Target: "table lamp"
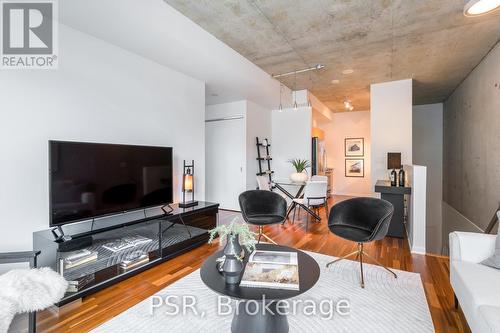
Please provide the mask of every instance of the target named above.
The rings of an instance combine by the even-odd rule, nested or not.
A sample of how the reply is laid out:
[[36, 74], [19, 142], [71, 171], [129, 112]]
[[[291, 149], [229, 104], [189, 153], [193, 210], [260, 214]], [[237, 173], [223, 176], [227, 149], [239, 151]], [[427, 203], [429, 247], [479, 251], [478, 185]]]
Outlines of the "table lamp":
[[[183, 166], [183, 176], [182, 185], [183, 199], [181, 203], [179, 203], [179, 208], [186, 208], [196, 206], [199, 202], [194, 200], [194, 159], [190, 165], [187, 165], [184, 159]], [[186, 193], [191, 193], [191, 201], [186, 201]]]
[[390, 178], [391, 180], [391, 186], [396, 186], [397, 184], [397, 176], [396, 169], [399, 169], [401, 166], [401, 153], [388, 153], [388, 162], [387, 169], [392, 169]]

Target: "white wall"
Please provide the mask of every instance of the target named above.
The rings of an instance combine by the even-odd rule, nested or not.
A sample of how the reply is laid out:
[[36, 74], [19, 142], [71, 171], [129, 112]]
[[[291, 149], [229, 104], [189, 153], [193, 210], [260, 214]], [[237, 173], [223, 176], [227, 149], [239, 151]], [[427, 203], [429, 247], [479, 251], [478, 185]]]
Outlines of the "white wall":
[[426, 218], [427, 252], [440, 254], [442, 251], [442, 204], [443, 182], [443, 103], [413, 106], [413, 164], [422, 165], [427, 167], [427, 193]]
[[[118, 46], [205, 82], [207, 87], [206, 96], [207, 104], [217, 104], [248, 99], [268, 108], [277, 108], [279, 104], [280, 83], [260, 68], [228, 46], [162, 0], [122, 0], [116, 1], [88, 0], [65, 0], [60, 2], [60, 21], [74, 28], [107, 41]], [[283, 86], [283, 105], [291, 106], [291, 90]], [[61, 47], [61, 57], [65, 52]]]
[[[333, 183], [332, 185], [333, 193], [338, 195], [359, 196], [370, 196], [372, 192], [371, 183], [371, 146], [370, 123], [370, 111], [357, 111], [355, 112], [333, 113], [332, 121], [319, 127], [325, 132], [325, 147], [327, 154], [327, 163], [328, 167], [333, 168]], [[345, 159], [344, 142], [345, 138], [364, 138], [364, 151], [365, 171], [365, 178], [345, 177]]]
[[411, 252], [413, 253], [426, 254], [426, 225], [427, 177], [427, 169], [425, 166], [411, 165], [405, 165], [404, 168], [409, 183], [412, 188], [412, 192], [409, 197], [408, 208], [409, 209], [406, 229]]
[[394, 81], [382, 83], [372, 84], [370, 90], [371, 138], [371, 166], [371, 190], [374, 191], [374, 185], [378, 179], [388, 179], [387, 160], [387, 152], [402, 152], [402, 164], [407, 165], [412, 164], [412, 79], [406, 80]]
[[295, 172], [288, 160], [297, 158], [311, 160], [311, 135], [312, 113], [311, 108], [307, 107], [301, 107], [296, 110], [292, 109], [284, 109], [280, 112], [276, 110], [272, 111], [272, 130], [271, 155], [273, 158], [272, 164], [275, 171], [275, 175], [272, 179], [288, 179], [290, 174]]
[[[207, 179], [206, 184], [207, 187], [206, 196], [208, 200], [220, 203], [220, 207], [224, 209], [239, 210], [238, 195], [246, 189], [246, 126], [247, 100], [234, 102], [212, 105], [206, 107], [206, 120], [216, 120], [218, 121], [207, 122], [205, 126], [206, 172]], [[233, 117], [241, 119], [229, 119]], [[224, 118], [230, 118], [226, 120], [221, 120]]]
[[18, 70], [2, 71], [0, 78], [1, 103], [0, 116], [0, 166], [0, 210], [2, 214], [0, 221], [0, 251], [28, 250], [32, 247], [32, 231], [49, 228], [48, 158], [48, 139], [168, 146], [174, 147], [174, 199], [179, 200], [182, 160], [194, 159], [196, 164], [196, 195], [198, 199], [204, 199], [205, 185], [204, 117], [205, 101], [204, 83], [102, 41], [60, 25], [60, 51], [59, 70]]

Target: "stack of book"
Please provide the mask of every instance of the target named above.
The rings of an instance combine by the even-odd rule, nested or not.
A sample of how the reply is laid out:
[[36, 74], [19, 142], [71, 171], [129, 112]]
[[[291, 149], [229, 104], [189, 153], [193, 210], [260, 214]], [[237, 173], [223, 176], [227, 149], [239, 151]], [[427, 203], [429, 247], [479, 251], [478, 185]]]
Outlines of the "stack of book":
[[91, 251], [87, 249], [78, 250], [69, 252], [61, 252], [60, 255], [63, 270], [78, 267], [85, 264], [96, 261], [98, 257], [98, 253], [95, 251]]
[[119, 239], [103, 244], [103, 248], [104, 248], [113, 252], [117, 252], [126, 249], [134, 247], [151, 242], [153, 240], [139, 235], [133, 235], [131, 236], [126, 236], [120, 239]]
[[122, 261], [121, 261], [119, 266], [122, 271], [126, 271], [140, 266], [144, 264], [149, 262], [149, 258], [148, 254], [143, 251], [135, 251], [128, 254], [126, 255]]
[[247, 264], [241, 281], [240, 286], [245, 287], [250, 287], [295, 290], [299, 290], [299, 280], [298, 257], [296, 252], [267, 251], [257, 250], [251, 254]]
[[68, 285], [67, 292], [77, 292], [83, 289], [90, 284], [94, 282], [95, 278], [95, 274], [89, 274], [77, 280], [68, 281]]

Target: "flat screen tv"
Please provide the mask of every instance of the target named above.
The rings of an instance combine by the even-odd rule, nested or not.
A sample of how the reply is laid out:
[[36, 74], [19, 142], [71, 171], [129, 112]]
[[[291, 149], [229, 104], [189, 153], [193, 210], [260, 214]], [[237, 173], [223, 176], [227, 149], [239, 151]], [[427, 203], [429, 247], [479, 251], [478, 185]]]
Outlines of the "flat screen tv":
[[50, 225], [55, 226], [98, 217], [172, 203], [173, 199], [172, 147], [160, 147], [74, 142], [49, 141], [50, 171]]

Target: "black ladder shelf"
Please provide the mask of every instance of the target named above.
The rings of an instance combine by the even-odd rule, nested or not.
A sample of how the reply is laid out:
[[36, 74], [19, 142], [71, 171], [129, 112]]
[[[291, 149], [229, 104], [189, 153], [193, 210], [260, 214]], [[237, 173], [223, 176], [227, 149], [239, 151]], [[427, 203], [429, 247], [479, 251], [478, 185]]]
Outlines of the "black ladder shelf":
[[[270, 183], [271, 181], [272, 183], [272, 174], [275, 172], [271, 170], [271, 161], [272, 159], [270, 155], [269, 146], [270, 148], [269, 140], [266, 138], [261, 142], [258, 137], [256, 137], [257, 156], [259, 156], [255, 159], [257, 159], [259, 166], [259, 172], [255, 175], [259, 176], [268, 175]], [[262, 162], [264, 162], [267, 161], [267, 170], [263, 170], [262, 166]], [[266, 156], [261, 156], [261, 147], [265, 149]]]

